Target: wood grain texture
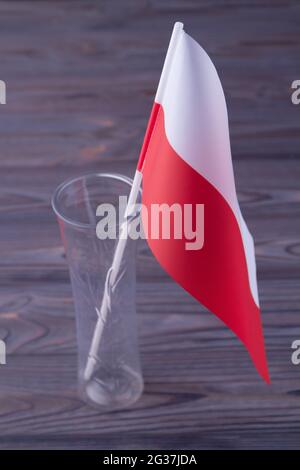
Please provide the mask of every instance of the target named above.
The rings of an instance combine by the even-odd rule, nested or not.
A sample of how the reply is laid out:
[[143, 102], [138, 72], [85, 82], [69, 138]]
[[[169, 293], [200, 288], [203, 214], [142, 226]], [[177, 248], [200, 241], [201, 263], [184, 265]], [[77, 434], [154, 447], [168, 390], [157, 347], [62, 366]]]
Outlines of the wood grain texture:
[[[300, 9], [298, 1], [284, 0], [263, 1], [131, 0], [83, 1], [0, 1], [0, 79], [7, 81], [7, 105], [0, 107], [0, 338], [6, 339], [8, 350], [7, 366], [0, 366], [0, 448], [149, 449], [300, 448], [300, 369], [291, 364], [291, 342], [300, 338], [300, 168], [299, 135], [300, 107], [290, 104], [291, 82], [300, 78]], [[101, 415], [78, 400], [76, 386], [76, 345], [73, 306], [68, 271], [55, 220], [50, 207], [50, 197], [57, 184], [67, 178], [84, 173], [109, 170], [132, 175], [158, 79], [173, 22], [178, 19], [184, 22], [189, 33], [205, 47], [217, 66], [224, 86], [229, 111], [234, 167], [242, 210], [256, 241], [259, 288], [272, 381], [270, 388], [261, 383], [240, 343], [220, 322], [172, 282], [156, 263], [143, 243], [139, 245], [137, 298], [140, 326], [140, 342], [146, 386], [142, 399], [129, 410]]]

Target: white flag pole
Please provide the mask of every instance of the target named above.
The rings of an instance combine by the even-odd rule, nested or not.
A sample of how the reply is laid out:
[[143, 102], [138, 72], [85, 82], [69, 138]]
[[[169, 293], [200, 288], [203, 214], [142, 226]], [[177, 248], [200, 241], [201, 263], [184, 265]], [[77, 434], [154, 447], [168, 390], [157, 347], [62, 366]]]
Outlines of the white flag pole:
[[[102, 335], [106, 320], [111, 308], [111, 296], [123, 274], [122, 263], [124, 253], [126, 246], [131, 220], [137, 216], [135, 207], [141, 186], [142, 178], [142, 171], [136, 170], [132, 186], [120, 231], [119, 238], [113, 258], [112, 264], [107, 273], [103, 297], [100, 309], [96, 308], [98, 318], [90, 348], [87, 362], [84, 373], [84, 380], [89, 381], [97, 367], [98, 357], [98, 353]], [[155, 102], [160, 103], [165, 89], [172, 61], [177, 44], [183, 29], [183, 24], [177, 21], [174, 26], [164, 63], [155, 98]], [[143, 145], [143, 152], [145, 157], [146, 150]]]
[[167, 82], [172, 62], [178, 41], [183, 31], [184, 24], [180, 22], [175, 22], [172, 33], [167, 52], [163, 66], [162, 72], [160, 78], [155, 98], [156, 102], [160, 103], [162, 99]]

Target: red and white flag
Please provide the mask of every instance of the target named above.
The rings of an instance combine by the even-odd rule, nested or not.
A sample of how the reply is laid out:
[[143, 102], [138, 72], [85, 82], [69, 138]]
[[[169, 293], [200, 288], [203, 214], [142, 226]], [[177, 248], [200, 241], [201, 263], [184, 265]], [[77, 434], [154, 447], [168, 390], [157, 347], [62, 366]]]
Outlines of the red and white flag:
[[149, 245], [156, 259], [175, 281], [219, 318], [239, 337], [246, 347], [259, 373], [269, 383], [269, 377], [261, 322], [257, 288], [254, 244], [241, 213], [236, 193], [232, 164], [226, 103], [221, 83], [216, 70], [210, 58], [197, 42], [184, 32], [181, 23], [176, 23], [144, 141], [137, 169], [143, 180], [142, 202], [150, 214], [151, 204], [204, 204], [204, 244], [201, 250], [187, 250], [184, 236], [180, 239], [158, 239], [148, 238]]

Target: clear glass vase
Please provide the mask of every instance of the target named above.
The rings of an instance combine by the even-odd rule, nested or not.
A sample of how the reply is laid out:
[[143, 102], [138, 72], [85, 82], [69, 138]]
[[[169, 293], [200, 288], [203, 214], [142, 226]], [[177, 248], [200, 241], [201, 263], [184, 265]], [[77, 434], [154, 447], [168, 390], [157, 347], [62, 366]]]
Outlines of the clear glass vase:
[[[96, 234], [97, 217], [96, 210], [100, 204], [113, 204], [118, 215], [119, 196], [128, 196], [133, 182], [128, 178], [114, 174], [92, 174], [68, 181], [60, 185], [53, 196], [52, 205], [57, 216], [69, 267], [75, 307], [77, 332], [79, 393], [85, 401], [104, 411], [127, 407], [139, 398], [143, 389], [143, 383], [138, 346], [136, 306], [136, 242], [128, 238], [122, 261], [122, 274], [114, 287], [113, 292], [109, 292], [108, 274], [111, 266], [115, 249], [118, 239], [113, 238], [99, 239]], [[101, 310], [105, 296], [109, 296], [105, 316]]]

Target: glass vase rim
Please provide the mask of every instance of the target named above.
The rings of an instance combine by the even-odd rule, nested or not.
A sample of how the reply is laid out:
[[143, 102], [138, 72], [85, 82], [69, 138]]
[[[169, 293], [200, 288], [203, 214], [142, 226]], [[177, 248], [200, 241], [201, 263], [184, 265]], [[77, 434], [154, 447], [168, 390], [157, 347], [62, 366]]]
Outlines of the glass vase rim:
[[63, 191], [73, 184], [79, 181], [84, 180], [91, 179], [96, 177], [101, 178], [109, 178], [115, 180], [120, 181], [126, 184], [131, 187], [133, 182], [133, 180], [129, 177], [118, 173], [108, 172], [98, 172], [96, 173], [89, 173], [69, 178], [65, 180], [57, 186], [52, 196], [51, 201], [51, 205], [54, 212], [59, 219], [68, 224], [78, 228], [90, 229], [93, 225], [89, 223], [80, 222], [72, 218], [66, 216], [59, 208], [59, 197]]

